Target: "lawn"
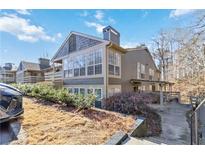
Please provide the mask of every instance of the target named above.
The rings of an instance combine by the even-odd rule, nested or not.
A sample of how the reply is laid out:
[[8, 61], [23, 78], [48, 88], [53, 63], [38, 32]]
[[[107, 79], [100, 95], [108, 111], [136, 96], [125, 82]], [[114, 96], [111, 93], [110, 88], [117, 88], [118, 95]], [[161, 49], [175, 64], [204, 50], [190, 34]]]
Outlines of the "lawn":
[[[121, 130], [125, 132], [129, 132], [133, 128], [134, 122], [133, 117], [129, 116], [125, 117], [118, 113], [107, 111], [97, 109], [93, 108], [85, 110], [78, 110], [72, 107], [68, 107], [48, 102], [44, 102], [33, 98], [24, 97], [23, 102], [25, 112], [21, 120], [22, 127], [26, 132], [27, 136], [26, 139], [28, 144], [103, 144], [117, 131]], [[15, 142], [19, 145], [21, 143]]]

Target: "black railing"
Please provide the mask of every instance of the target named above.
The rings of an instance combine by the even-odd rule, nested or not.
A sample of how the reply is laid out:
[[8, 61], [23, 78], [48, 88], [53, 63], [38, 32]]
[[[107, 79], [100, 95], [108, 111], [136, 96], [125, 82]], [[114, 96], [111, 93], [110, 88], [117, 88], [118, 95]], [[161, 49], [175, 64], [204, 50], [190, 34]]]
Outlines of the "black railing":
[[201, 119], [203, 117], [200, 117], [200, 112], [205, 112], [205, 110], [199, 111], [204, 107], [205, 101], [205, 97], [203, 96], [192, 97], [194, 96], [190, 97], [190, 99], [192, 106], [192, 110], [190, 116], [190, 129], [191, 129], [190, 131], [191, 135], [190, 133], [191, 139], [191, 145], [195, 144], [197, 145], [202, 144], [204, 144], [200, 142], [200, 138], [201, 139], [204, 134], [205, 136], [205, 132], [202, 132], [203, 128], [200, 128], [204, 126], [203, 125], [199, 124], [205, 120]]

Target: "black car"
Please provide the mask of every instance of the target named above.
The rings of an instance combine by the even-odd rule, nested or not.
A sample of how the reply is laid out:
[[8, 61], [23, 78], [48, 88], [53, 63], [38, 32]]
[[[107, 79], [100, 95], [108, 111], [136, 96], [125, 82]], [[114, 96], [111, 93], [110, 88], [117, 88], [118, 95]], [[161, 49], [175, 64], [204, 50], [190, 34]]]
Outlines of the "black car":
[[2, 123], [18, 117], [22, 114], [23, 114], [24, 111], [22, 103], [23, 102], [22, 100], [23, 96], [22, 92], [15, 88], [6, 84], [0, 83], [0, 123]]

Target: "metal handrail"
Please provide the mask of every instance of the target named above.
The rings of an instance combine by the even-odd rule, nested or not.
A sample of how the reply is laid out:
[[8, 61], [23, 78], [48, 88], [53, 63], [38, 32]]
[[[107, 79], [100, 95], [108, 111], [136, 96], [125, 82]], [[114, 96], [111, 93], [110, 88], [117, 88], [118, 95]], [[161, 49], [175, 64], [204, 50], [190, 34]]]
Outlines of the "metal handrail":
[[205, 97], [201, 102], [191, 114], [191, 118], [195, 112], [196, 113], [199, 109], [205, 102]]
[[199, 144], [198, 139], [198, 129], [197, 116], [197, 112], [205, 102], [205, 97], [199, 104], [192, 112], [190, 116], [191, 120], [191, 128], [190, 126], [191, 130], [191, 133], [190, 131], [191, 135], [191, 146], [193, 143], [193, 139], [192, 135], [193, 137], [192, 126], [192, 119], [194, 115], [195, 117], [194, 116], [195, 120], [195, 132], [196, 136], [195, 134], [196, 142], [196, 144]]

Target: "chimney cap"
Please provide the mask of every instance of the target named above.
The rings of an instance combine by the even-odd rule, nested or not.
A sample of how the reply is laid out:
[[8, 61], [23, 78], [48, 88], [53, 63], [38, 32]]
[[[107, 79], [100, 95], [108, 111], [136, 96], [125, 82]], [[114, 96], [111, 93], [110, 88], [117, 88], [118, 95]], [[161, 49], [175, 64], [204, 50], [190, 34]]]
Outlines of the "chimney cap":
[[115, 33], [117, 34], [115, 35], [120, 35], [120, 33], [115, 29], [111, 26], [110, 25], [108, 26], [104, 28], [103, 27], [103, 32], [105, 32], [109, 30], [110, 30]]

